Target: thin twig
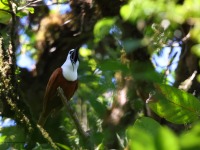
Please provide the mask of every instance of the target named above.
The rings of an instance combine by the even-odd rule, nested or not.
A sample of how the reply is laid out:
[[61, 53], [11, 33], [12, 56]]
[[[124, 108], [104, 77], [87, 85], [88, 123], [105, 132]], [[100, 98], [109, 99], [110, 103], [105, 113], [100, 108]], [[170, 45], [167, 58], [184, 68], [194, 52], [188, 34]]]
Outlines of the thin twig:
[[31, 5], [39, 2], [42, 2], [42, 0], [38, 0], [30, 2], [23, 6], [19, 7], [18, 6], [18, 11], [30, 6], [31, 8]]
[[30, 2], [23, 6], [19, 7], [18, 6], [18, 11], [23, 9], [27, 7], [33, 7], [46, 6], [57, 5], [62, 4], [60, 5], [64, 4], [68, 4], [65, 2], [61, 3], [61, 1], [59, 4], [59, 2], [48, 4], [37, 4], [38, 2], [42, 2], [42, 0], [38, 0]]
[[185, 42], [189, 39], [190, 39], [191, 36], [190, 31], [186, 36], [182, 38], [182, 41]]
[[79, 121], [76, 114], [69, 104], [67, 98], [66, 98], [62, 89], [63, 88], [58, 87], [57, 89], [59, 97], [60, 97], [65, 107], [69, 113], [75, 124], [77, 128], [78, 133], [84, 138], [87, 138], [89, 136], [83, 129], [80, 123], [79, 122]]

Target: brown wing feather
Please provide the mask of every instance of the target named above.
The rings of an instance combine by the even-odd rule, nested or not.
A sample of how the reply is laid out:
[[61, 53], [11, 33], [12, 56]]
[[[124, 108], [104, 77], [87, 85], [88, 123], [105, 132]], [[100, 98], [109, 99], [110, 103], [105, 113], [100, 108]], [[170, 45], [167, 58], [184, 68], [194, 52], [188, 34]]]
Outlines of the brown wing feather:
[[52, 74], [48, 82], [45, 93], [43, 106], [44, 106], [43, 110], [47, 109], [44, 107], [46, 106], [48, 105], [46, 105], [51, 98], [53, 98], [57, 91], [58, 85], [58, 81], [57, 81], [61, 72], [62, 72], [61, 68], [57, 68]]
[[56, 93], [57, 88], [58, 84], [57, 80], [58, 80], [59, 77], [61, 72], [63, 71], [61, 70], [63, 69], [59, 68], [55, 70], [52, 74], [47, 84], [47, 85], [44, 98], [43, 105], [43, 109], [40, 115], [38, 122], [39, 125], [44, 126], [45, 123], [52, 109], [50, 105], [51, 105], [51, 102], [50, 102], [52, 98], [53, 98]]

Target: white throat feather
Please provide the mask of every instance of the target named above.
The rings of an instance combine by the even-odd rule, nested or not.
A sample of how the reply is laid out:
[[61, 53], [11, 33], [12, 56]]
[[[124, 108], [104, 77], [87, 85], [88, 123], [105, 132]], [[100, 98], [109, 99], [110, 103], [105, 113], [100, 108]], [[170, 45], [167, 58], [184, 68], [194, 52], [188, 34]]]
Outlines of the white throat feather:
[[62, 71], [62, 73], [65, 79], [69, 81], [73, 81], [77, 80], [78, 76], [77, 70], [78, 70], [79, 63], [78, 59], [77, 62], [74, 64], [73, 65], [70, 59], [70, 58], [69, 54], [66, 60], [62, 66], [61, 65]]

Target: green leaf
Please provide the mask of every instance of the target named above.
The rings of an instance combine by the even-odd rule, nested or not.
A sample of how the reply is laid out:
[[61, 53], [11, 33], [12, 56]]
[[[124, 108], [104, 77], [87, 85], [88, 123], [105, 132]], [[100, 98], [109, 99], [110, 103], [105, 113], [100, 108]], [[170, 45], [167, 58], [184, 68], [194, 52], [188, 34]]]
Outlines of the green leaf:
[[183, 133], [180, 137], [180, 144], [182, 149], [187, 150], [199, 150], [200, 148], [200, 141], [199, 143], [200, 139], [200, 122], [198, 123], [190, 130]]
[[166, 127], [162, 127], [161, 129], [160, 127], [158, 134], [156, 138], [156, 148], [157, 146], [156, 150], [179, 150], [180, 148], [179, 141], [177, 137], [170, 129]]
[[17, 16], [21, 18], [28, 15], [28, 13], [24, 11], [20, 11], [16, 13]]
[[134, 9], [134, 2], [132, 1], [130, 1], [130, 3], [125, 5], [122, 7], [121, 8], [120, 13], [123, 19], [125, 20], [129, 20], [135, 10]]
[[143, 130], [152, 136], [156, 136], [158, 132], [158, 130], [161, 126], [160, 124], [151, 118], [147, 117], [143, 117], [141, 118], [136, 120], [135, 124], [134, 122], [134, 127], [139, 128]]
[[[5, 12], [10, 10], [9, 6], [5, 5], [0, 1], [0, 23], [4, 24], [8, 24], [11, 18], [11, 14], [9, 12]], [[7, 3], [7, 1], [2, 1], [5, 3]]]
[[124, 72], [128, 72], [129, 71], [127, 66], [123, 64], [118, 60], [105, 60], [103, 61], [99, 64], [100, 70], [105, 71], [119, 71], [120, 70]]
[[30, 13], [33, 14], [34, 12], [34, 8], [32, 7], [25, 7], [25, 8], [18, 11], [16, 15], [20, 17], [22, 17], [26, 16]]
[[34, 12], [34, 8], [32, 7], [26, 7], [26, 8], [32, 15]]
[[11, 14], [3, 11], [1, 9], [0, 11], [0, 23], [4, 24], [8, 24], [11, 18]]
[[129, 148], [132, 150], [175, 150], [179, 150], [179, 146], [177, 137], [174, 134], [171, 130], [166, 127], [162, 127], [159, 123], [152, 119], [147, 117], [143, 117], [135, 121], [135, 123], [134, 126], [129, 127], [127, 131], [127, 134], [129, 142]]
[[198, 99], [193, 96], [193, 95], [186, 92], [170, 86], [162, 84], [157, 84], [155, 85], [156, 89], [156, 93], [153, 97], [153, 101], [155, 102], [150, 102], [149, 105], [152, 110], [161, 117], [162, 117], [169, 121], [173, 123], [180, 124], [184, 124], [193, 122], [199, 119], [200, 113], [200, 103]]
[[[8, 4], [7, 6], [8, 2], [7, 0], [2, 0], [1, 2], [0, 0], [0, 9], [9, 10], [9, 6]], [[3, 1], [3, 4], [2, 2]], [[7, 5], [4, 5], [5, 4]]]
[[192, 46], [191, 50], [193, 54], [194, 54], [199, 57], [200, 57], [200, 44], [195, 44], [197, 45]]
[[105, 148], [103, 143], [101, 143], [94, 149], [97, 150], [104, 150]]
[[[121, 15], [124, 20], [127, 21], [127, 20], [133, 23], [137, 23], [135, 22], [139, 19], [148, 19], [149, 16], [154, 15], [158, 18], [160, 17], [159, 15], [162, 11], [166, 9], [166, 2], [165, 2], [162, 0], [156, 1], [156, 6], [154, 1], [146, 0], [141, 3], [141, 0], [130, 0], [129, 3], [121, 7], [120, 12]], [[169, 3], [168, 1], [167, 5]]]
[[108, 35], [110, 30], [116, 21], [116, 19], [110, 18], [106, 18], [102, 19], [95, 24], [94, 30], [94, 34], [97, 40], [97, 42], [102, 39], [107, 35]]
[[0, 136], [0, 145], [2, 142], [3, 144], [7, 136], [3, 135], [4, 136]]
[[56, 143], [59, 147], [65, 150], [71, 150], [69, 147], [65, 145], [60, 143]]
[[129, 127], [127, 131], [128, 143], [130, 149], [133, 150], [155, 150], [154, 139], [155, 135], [157, 134], [157, 130], [160, 126], [157, 122], [152, 119], [145, 117], [142, 118], [137, 120], [136, 121], [134, 125], [134, 126]]
[[90, 96], [90, 97], [89, 101], [91, 105], [99, 117], [102, 118], [105, 114], [107, 109], [105, 105], [104, 105], [100, 102], [95, 99], [94, 96]]
[[[90, 98], [88, 99], [90, 103], [91, 106], [98, 116], [102, 118], [105, 114], [107, 109], [105, 105], [99, 101], [97, 99], [101, 92], [101, 90], [100, 92], [101, 88], [98, 88], [98, 89], [94, 87], [91, 87], [85, 84], [81, 84], [80, 86], [82, 90], [83, 89], [82, 91], [79, 91], [79, 95], [80, 95], [85, 98], [89, 98], [88, 97]], [[89, 91], [94, 90], [95, 92], [91, 95], [90, 96], [91, 92]], [[89, 85], [89, 82], [88, 83]]]
[[127, 39], [123, 42], [124, 44], [124, 48], [127, 53], [131, 53], [132, 52], [138, 48], [141, 47], [141, 40], [137, 39]]
[[162, 79], [159, 73], [158, 74], [152, 66], [152, 64], [145, 62], [136, 62], [132, 64], [131, 69], [134, 79], [139, 81], [143, 81], [161, 83]]

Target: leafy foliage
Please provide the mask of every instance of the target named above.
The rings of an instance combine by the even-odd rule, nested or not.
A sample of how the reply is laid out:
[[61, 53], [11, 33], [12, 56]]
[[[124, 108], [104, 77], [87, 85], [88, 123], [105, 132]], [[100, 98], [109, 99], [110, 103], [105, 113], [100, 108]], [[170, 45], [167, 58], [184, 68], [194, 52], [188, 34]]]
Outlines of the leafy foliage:
[[157, 101], [150, 103], [150, 108], [160, 116], [171, 122], [179, 124], [185, 124], [193, 122], [198, 120], [200, 114], [199, 113], [200, 103], [198, 99], [191, 94], [185, 92], [170, 86], [164, 85], [156, 85], [156, 89], [157, 89], [155, 96]]
[[177, 150], [179, 149], [178, 140], [178, 139], [175, 135], [169, 128], [165, 127], [163, 127], [158, 123], [154, 120], [150, 118], [146, 117], [142, 117], [135, 122], [133, 126], [130, 126], [127, 130], [127, 134], [129, 142], [129, 147], [130, 149], [145, 150], [158, 150], [156, 149], [165, 150], [169, 149]]
[[[31, 145], [29, 139], [33, 141], [35, 149], [51, 149], [53, 144], [61, 149], [106, 149], [167, 150], [193, 150], [200, 149], [199, 138], [200, 126], [199, 122], [200, 110], [199, 96], [200, 98], [199, 76], [190, 78], [191, 74], [195, 71], [199, 74], [200, 40], [200, 15], [199, 11], [200, 5], [200, 0], [167, 1], [163, 0], [146, 0], [112, 1], [112, 5], [105, 1], [94, 0], [93, 3], [81, 1], [59, 1], [46, 4], [46, 1], [30, 1], [0, 0], [0, 104], [0, 116], [3, 108], [3, 112], [6, 117], [10, 117], [16, 121], [15, 126], [0, 127], [0, 149], [24, 149], [24, 144]], [[45, 129], [38, 127], [42, 133], [43, 140], [41, 140], [37, 133], [31, 135], [32, 127], [37, 121], [41, 106], [45, 87], [50, 75], [55, 68], [61, 65], [66, 58], [68, 49], [79, 47], [80, 63], [79, 72], [79, 88], [70, 104], [76, 111], [84, 129], [88, 134], [87, 142], [78, 134], [77, 129], [69, 114], [63, 109], [52, 118], [48, 120]], [[30, 70], [16, 65], [23, 55], [30, 61], [38, 63], [27, 66]], [[30, 106], [32, 116], [26, 111], [24, 101]], [[180, 89], [179, 84], [189, 87], [184, 91]], [[168, 58], [160, 61], [158, 57]]]
[[0, 131], [2, 135], [0, 139], [0, 144], [1, 142], [0, 147], [1, 149], [5, 149], [11, 145], [13, 146], [11, 147], [14, 147], [18, 149], [22, 149], [23, 148], [23, 144], [25, 139], [24, 135], [25, 137], [24, 131], [18, 127], [12, 126], [14, 127], [5, 127], [1, 129], [0, 130]]
[[[8, 24], [11, 19], [11, 12], [9, 4], [9, 1], [7, 0], [1, 0], [0, 3], [0, 23], [4, 24]], [[16, 4], [14, 2], [13, 5], [13, 9], [17, 9], [15, 10], [14, 10], [17, 16], [22, 17], [26, 16], [30, 13], [34, 13], [34, 8], [32, 7], [24, 7], [22, 3], [21, 5], [23, 6], [17, 8]]]
[[115, 23], [115, 19], [111, 18], [105, 18], [103, 19], [98, 21], [98, 24], [97, 22], [94, 28], [94, 34], [97, 39], [97, 41], [99, 41], [103, 39], [107, 34], [108, 36], [110, 29], [111, 31], [112, 25], [113, 27]]
[[165, 150], [170, 149], [177, 150], [181, 149], [186, 150], [195, 150], [199, 149], [199, 141], [198, 143], [199, 137], [198, 135], [199, 131], [199, 123], [195, 124], [193, 129], [184, 132], [179, 136], [178, 136], [171, 130], [167, 127], [166, 126], [162, 126], [157, 122], [151, 118], [145, 117], [144, 117], [137, 119], [133, 126], [130, 126], [127, 130], [127, 135], [129, 143], [129, 148], [132, 149], [136, 149], [141, 150], [145, 149], [150, 150], [157, 150], [155, 149]]

